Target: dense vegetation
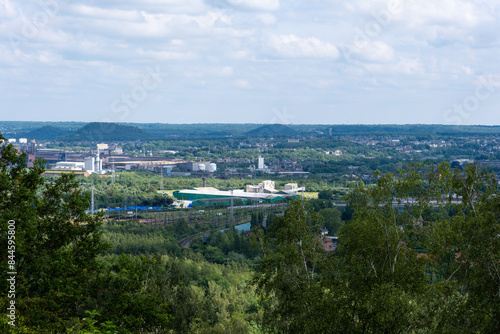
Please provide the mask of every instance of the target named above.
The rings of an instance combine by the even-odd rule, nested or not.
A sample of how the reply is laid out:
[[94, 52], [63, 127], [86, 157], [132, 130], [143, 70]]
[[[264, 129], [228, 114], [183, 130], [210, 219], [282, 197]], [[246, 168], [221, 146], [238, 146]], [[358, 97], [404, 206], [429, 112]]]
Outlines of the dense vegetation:
[[252, 130], [247, 132], [247, 136], [269, 137], [284, 136], [298, 136], [299, 132], [287, 126], [280, 124], [272, 124], [270, 125], [265, 125]]
[[296, 201], [267, 233], [260, 232], [259, 238], [263, 256], [255, 276], [264, 309], [263, 327], [271, 332], [297, 333], [496, 333], [500, 328], [500, 203], [496, 180], [489, 173], [471, 166], [462, 171], [450, 168], [447, 164], [435, 165], [413, 164], [395, 174], [380, 175], [377, 186], [369, 188], [360, 187], [350, 195], [349, 201], [354, 211], [353, 218], [340, 229], [340, 245], [333, 255], [324, 253], [318, 233], [321, 226], [320, 217], [309, 209], [306, 203]]
[[49, 125], [45, 126], [43, 126], [43, 127], [32, 130], [25, 134], [22, 134], [24, 137], [37, 140], [53, 140], [59, 137], [62, 137], [68, 134], [70, 131]]
[[74, 132], [60, 139], [67, 141], [99, 142], [106, 141], [124, 141], [147, 140], [153, 139], [154, 136], [135, 126], [125, 125], [114, 123], [102, 123], [94, 122], [86, 125]]
[[[336, 204], [346, 193], [345, 188], [331, 189], [331, 180], [314, 175], [303, 182], [317, 185], [318, 199], [291, 201], [284, 214], [271, 211], [254, 211], [250, 218], [252, 232], [244, 235], [233, 228], [200, 223], [201, 215], [191, 221], [191, 211], [169, 223], [147, 226], [130, 217], [106, 218], [88, 213], [89, 189], [71, 174], [47, 181], [42, 177], [43, 165], [39, 160], [31, 169], [26, 169], [26, 156], [15, 151], [11, 145], [2, 145], [0, 153], [0, 224], [3, 231], [8, 231], [8, 220], [15, 220], [16, 319], [13, 327], [5, 311], [0, 315], [0, 331], [18, 333], [267, 333], [494, 333], [500, 330], [500, 207], [497, 181], [493, 175], [475, 165], [451, 167], [448, 163], [410, 163], [401, 169], [375, 174], [373, 183], [351, 182], [346, 206], [341, 212]], [[155, 203], [166, 198], [157, 194], [160, 177], [148, 172], [125, 172], [115, 179], [91, 176], [100, 207], [137, 203]], [[164, 178], [164, 188], [173, 189], [199, 185], [200, 178]], [[324, 227], [339, 236], [339, 243], [335, 252], [325, 252], [320, 234]], [[8, 275], [12, 253], [1, 252], [1, 291], [9, 291]], [[256, 180], [209, 180], [209, 184], [222, 188], [235, 188]], [[192, 242], [190, 248], [177, 246], [180, 239], [203, 232], [204, 237]], [[8, 233], [1, 233], [0, 240], [2, 250], [13, 245]], [[13, 299], [4, 292], [0, 297], [0, 307], [5, 310]]]
[[[287, 127], [301, 135], [316, 134], [328, 134], [331, 128], [332, 135], [403, 135], [412, 134], [422, 136], [426, 136], [493, 135], [500, 134], [500, 126], [469, 126], [447, 125], [345, 125], [322, 125], [288, 124]], [[245, 137], [249, 131], [254, 130], [267, 125], [257, 124], [172, 124], [150, 123], [127, 123], [127, 125], [139, 128], [151, 135], [159, 137], [182, 137], [223, 136]], [[30, 131], [46, 126], [53, 126], [65, 131], [76, 131], [87, 124], [80, 122], [46, 122], [0, 121], [0, 132], [8, 135], [19, 134], [23, 136]], [[115, 138], [110, 140], [116, 141], [121, 139]], [[124, 123], [116, 123], [124, 125]]]
[[[0, 240], [2, 249], [15, 245], [13, 252], [2, 252], [1, 291], [9, 291], [8, 272], [16, 271], [15, 296], [1, 294], [0, 303], [4, 310], [14, 302], [15, 310], [9, 319], [4, 311], [0, 319], [0, 331], [18, 333], [134, 333], [141, 332], [211, 333], [218, 332], [247, 333], [257, 328], [261, 317], [254, 287], [250, 285], [251, 272], [245, 263], [236, 262], [222, 265], [208, 263], [203, 256], [188, 249], [181, 250], [174, 241], [193, 232], [182, 220], [163, 229], [145, 227], [135, 223], [110, 223], [102, 225], [102, 216], [92, 216], [86, 212], [90, 197], [80, 189], [73, 175], [65, 175], [53, 182], [47, 182], [42, 178], [43, 166], [40, 160], [30, 169], [26, 169], [26, 156], [18, 154], [11, 145], [2, 145], [0, 155], [2, 161], [0, 177], [1, 206], [0, 217], [3, 231], [7, 231], [8, 221], [15, 220], [15, 234], [1, 233]], [[162, 246], [154, 247], [159, 238], [163, 239]], [[134, 235], [141, 238], [138, 243]]]

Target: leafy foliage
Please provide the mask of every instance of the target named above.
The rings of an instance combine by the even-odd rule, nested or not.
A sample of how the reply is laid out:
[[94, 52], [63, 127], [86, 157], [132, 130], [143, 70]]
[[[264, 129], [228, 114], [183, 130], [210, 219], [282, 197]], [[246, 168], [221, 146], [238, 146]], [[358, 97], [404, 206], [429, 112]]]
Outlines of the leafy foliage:
[[[70, 175], [64, 175], [52, 183], [45, 183], [41, 175], [43, 170], [41, 161], [36, 161], [34, 168], [26, 169], [26, 155], [17, 153], [10, 144], [0, 147], [0, 158], [2, 162], [0, 173], [0, 222], [2, 230], [6, 231], [9, 219], [15, 221], [15, 258], [17, 275], [16, 306], [21, 316], [20, 323], [36, 328], [50, 324], [54, 330], [64, 328], [65, 324], [70, 318], [82, 313], [88, 291], [87, 283], [101, 268], [95, 257], [107, 248], [101, 237], [98, 215], [93, 217], [86, 213], [90, 197], [83, 194], [74, 178]], [[1, 271], [2, 279], [0, 285], [3, 291], [7, 290], [6, 272], [14, 270], [7, 270], [7, 253], [2, 252]], [[7, 249], [8, 239], [6, 234], [2, 233], [0, 237], [0, 248]], [[7, 301], [4, 295], [1, 300], [3, 307]]]
[[[296, 202], [278, 223], [278, 231], [266, 235], [260, 234], [263, 258], [255, 277], [260, 292], [267, 302], [264, 324], [271, 332], [298, 333], [316, 332], [329, 333], [469, 332], [494, 333], [500, 328], [500, 237], [500, 218], [497, 182], [491, 174], [472, 165], [462, 169], [452, 169], [445, 163], [437, 165], [413, 163], [398, 172], [379, 175], [377, 185], [370, 188], [360, 184], [349, 197], [349, 205], [353, 213], [351, 218], [340, 230], [340, 243], [334, 256], [314, 251], [317, 247], [318, 236], [307, 222], [314, 221], [312, 210], [301, 209], [305, 204]], [[327, 318], [330, 326], [320, 327]], [[316, 280], [309, 279], [314, 271]]]

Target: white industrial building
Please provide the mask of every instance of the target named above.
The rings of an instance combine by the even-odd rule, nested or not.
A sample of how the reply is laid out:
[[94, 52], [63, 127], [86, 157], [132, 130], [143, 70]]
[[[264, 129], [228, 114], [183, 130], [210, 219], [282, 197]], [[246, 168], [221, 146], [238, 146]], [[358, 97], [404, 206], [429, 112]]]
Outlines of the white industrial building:
[[85, 166], [85, 163], [83, 162], [57, 162], [55, 168], [55, 169], [72, 170], [76, 171], [80, 171], [84, 170]]
[[301, 191], [305, 191], [305, 187], [300, 187], [295, 183], [291, 183], [285, 184], [283, 191], [275, 190], [275, 182], [271, 180], [266, 180], [261, 182], [257, 185], [246, 185], [246, 193], [261, 193], [294, 195]]
[[179, 163], [177, 166], [183, 171], [195, 171], [193, 172], [199, 171], [203, 171], [212, 173], [217, 171], [217, 166], [215, 163], [205, 162], [200, 162], [202, 163], [196, 162], [190, 162], [186, 163]]
[[253, 193], [272, 193], [276, 192], [275, 186], [275, 182], [270, 180], [266, 180], [261, 182], [257, 185], [247, 185], [246, 188], [246, 192]]
[[95, 158], [93, 157], [88, 157], [86, 158], [85, 159], [85, 170], [91, 173], [95, 172]]
[[258, 159], [258, 169], [260, 170], [264, 170], [265, 168], [264, 162], [264, 158], [261, 156], [259, 156]]
[[[217, 168], [217, 165], [214, 163], [208, 163], [204, 164], [204, 170], [207, 172], [216, 172]], [[201, 163], [200, 165], [200, 171], [201, 169]]]
[[246, 191], [238, 189], [222, 191], [215, 188], [209, 187], [195, 188], [176, 191], [174, 193], [174, 197], [183, 200], [198, 200], [208, 202], [212, 199], [213, 201], [226, 200], [229, 198], [238, 198], [247, 200], [251, 200], [271, 202], [288, 197], [299, 197], [298, 191], [305, 191], [304, 187], [298, 187], [297, 184], [285, 184], [285, 190], [280, 191], [275, 189], [275, 182], [270, 180], [266, 180], [255, 186], [249, 185], [246, 187]]

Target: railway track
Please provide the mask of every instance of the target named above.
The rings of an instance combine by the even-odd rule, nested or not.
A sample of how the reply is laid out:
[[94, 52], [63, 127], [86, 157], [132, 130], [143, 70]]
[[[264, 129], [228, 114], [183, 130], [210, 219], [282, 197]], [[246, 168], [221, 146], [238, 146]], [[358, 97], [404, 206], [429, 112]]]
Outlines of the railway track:
[[177, 243], [179, 247], [189, 247], [192, 241], [200, 237], [209, 233], [209, 231], [201, 233], [191, 236], [190, 236], [179, 241]]
[[[206, 235], [210, 233], [212, 231], [206, 231], [204, 232], [198, 233], [198, 234], [187, 237], [177, 242], [178, 246], [181, 247], [189, 247], [192, 241], [204, 235]], [[244, 224], [249, 222], [234, 222], [236, 223], [231, 223], [230, 226], [239, 225]], [[224, 226], [222, 225], [220, 225], [216, 228], [219, 229]]]

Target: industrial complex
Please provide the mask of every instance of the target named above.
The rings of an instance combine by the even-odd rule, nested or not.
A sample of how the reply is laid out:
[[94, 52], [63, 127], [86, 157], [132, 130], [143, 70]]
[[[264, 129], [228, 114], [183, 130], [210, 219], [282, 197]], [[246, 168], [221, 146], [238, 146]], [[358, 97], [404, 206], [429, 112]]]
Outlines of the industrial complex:
[[52, 174], [73, 173], [87, 176], [94, 173], [101, 174], [122, 170], [131, 170], [138, 169], [147, 170], [167, 175], [171, 174], [173, 169], [177, 167], [180, 172], [187, 173], [214, 173], [218, 170], [216, 163], [210, 162], [190, 162], [172, 157], [156, 157], [152, 156], [144, 157], [138, 157], [123, 154], [123, 150], [118, 145], [98, 144], [94, 149], [84, 152], [74, 152], [63, 150], [43, 148], [37, 144], [35, 140], [29, 141], [25, 138], [16, 139], [12, 138], [6, 141], [13, 145], [18, 151], [27, 153], [28, 159], [28, 166], [31, 167], [36, 159], [41, 159], [45, 162], [46, 174]]
[[232, 199], [239, 199], [248, 203], [262, 202], [273, 203], [279, 200], [283, 200], [287, 197], [291, 197], [295, 198], [300, 196], [300, 192], [306, 191], [304, 187], [298, 187], [296, 183], [285, 184], [284, 190], [276, 190], [274, 181], [266, 180], [256, 185], [248, 185], [245, 190], [220, 190], [210, 187], [202, 187], [176, 191], [173, 193], [174, 197], [180, 200], [187, 200], [194, 201], [193, 206], [204, 206], [222, 202], [224, 203], [229, 201]]

